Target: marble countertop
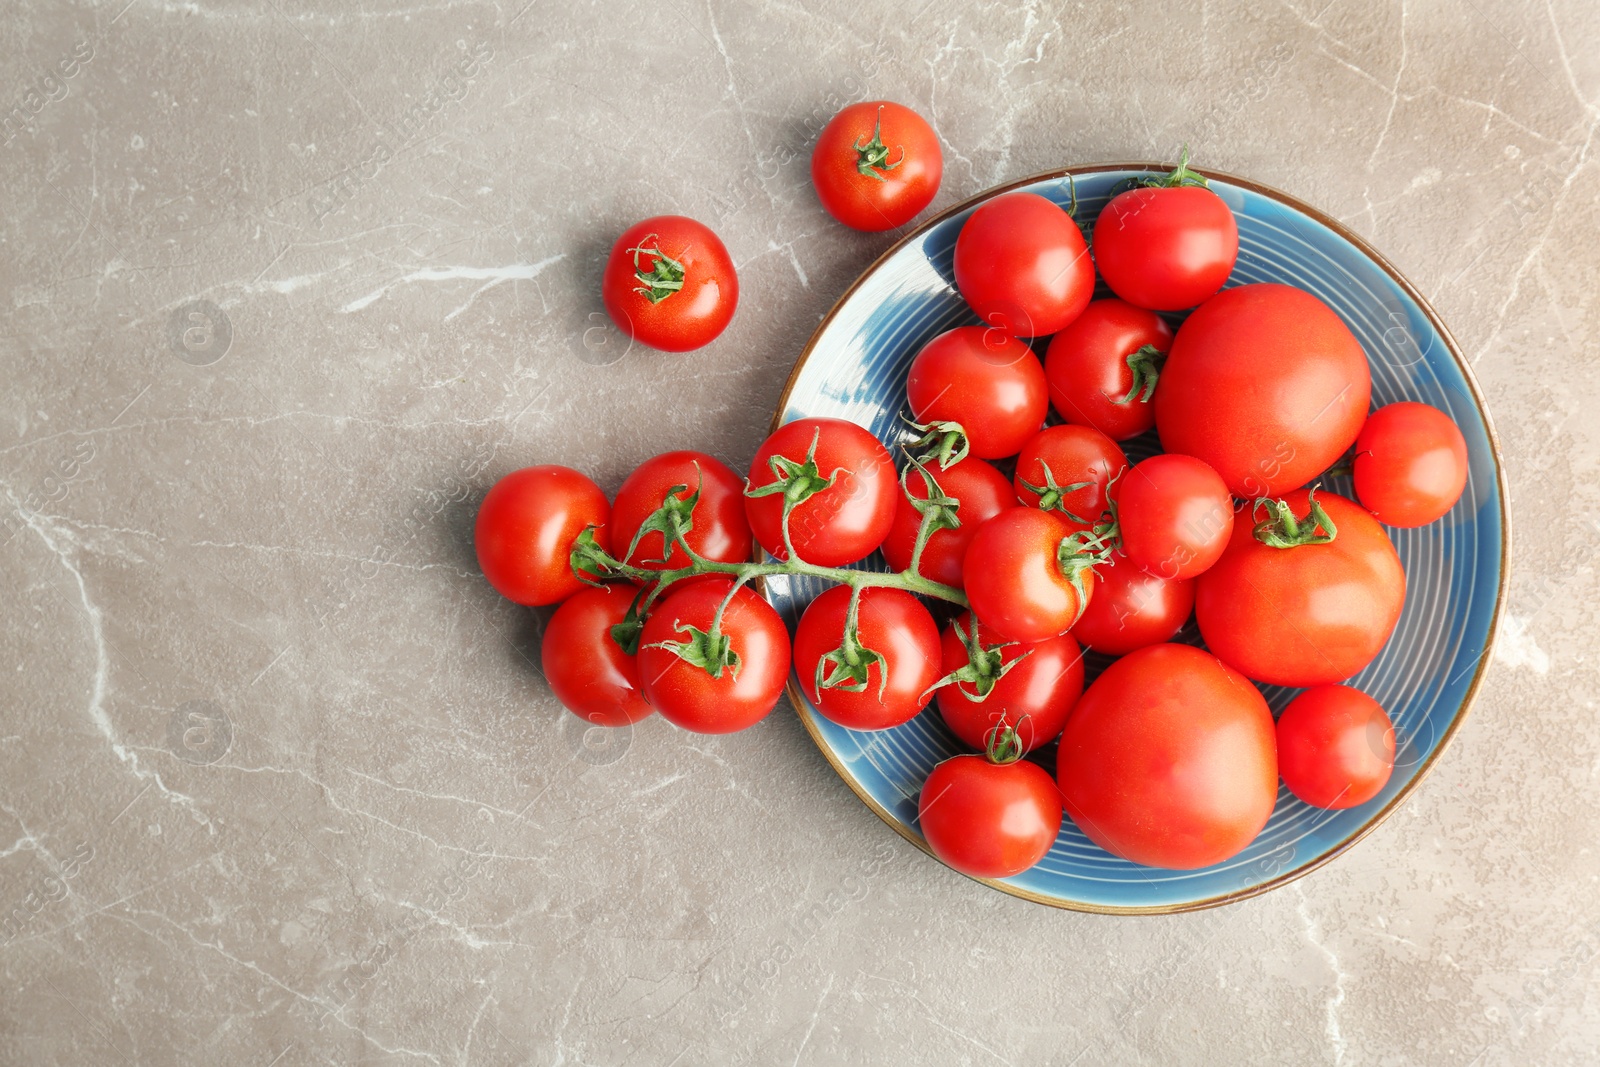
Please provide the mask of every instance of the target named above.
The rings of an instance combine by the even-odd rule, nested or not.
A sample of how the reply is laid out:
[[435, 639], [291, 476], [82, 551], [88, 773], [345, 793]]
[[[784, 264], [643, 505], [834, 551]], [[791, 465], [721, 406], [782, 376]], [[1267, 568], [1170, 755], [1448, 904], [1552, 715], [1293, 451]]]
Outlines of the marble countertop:
[[[1600, 285], [1600, 9], [1579, 0], [1496, 4], [1307, 0], [1173, 4], [544, 3], [431, 0], [24, 0], [0, 13], [0, 369], [0, 487], [5, 493], [0, 579], [0, 1061], [9, 1064], [1074, 1064], [1588, 1064], [1600, 1059], [1600, 732], [1595, 655], [1600, 441], [1596, 292]], [[1202, 914], [1133, 919], [1060, 912], [995, 893], [936, 864], [889, 831], [835, 776], [787, 708], [739, 736], [697, 738], [653, 719], [598, 740], [557, 707], [536, 669], [539, 616], [498, 599], [477, 574], [469, 535], [476, 502], [499, 474], [539, 461], [587, 469], [609, 491], [648, 454], [689, 446], [746, 464], [799, 349], [836, 297], [895, 236], [851, 233], [824, 215], [809, 186], [809, 141], [846, 101], [898, 99], [930, 118], [946, 143], [940, 208], [992, 185], [1073, 162], [1171, 156], [1187, 140], [1200, 164], [1252, 177], [1318, 205], [1373, 242], [1432, 299], [1474, 363], [1505, 445], [1517, 533], [1509, 614], [1474, 714], [1403, 811], [1331, 866], [1266, 896]], [[743, 304], [723, 338], [682, 357], [628, 349], [602, 316], [597, 281], [609, 242], [633, 220], [668, 211], [711, 221], [739, 264]]]

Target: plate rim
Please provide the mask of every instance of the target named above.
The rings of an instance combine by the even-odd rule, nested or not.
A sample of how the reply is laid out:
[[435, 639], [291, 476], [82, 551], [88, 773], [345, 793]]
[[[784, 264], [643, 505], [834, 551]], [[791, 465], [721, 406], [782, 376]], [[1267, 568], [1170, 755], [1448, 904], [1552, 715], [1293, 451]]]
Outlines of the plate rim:
[[[1130, 906], [1106, 905], [1051, 897], [998, 880], [957, 873], [1011, 896], [1063, 910], [1103, 915], [1169, 915], [1210, 909], [1256, 897], [1302, 878], [1344, 854], [1390, 817], [1428, 777], [1476, 703], [1497, 638], [1509, 587], [1511, 542], [1510, 497], [1501, 443], [1480, 384], [1458, 343], [1433, 306], [1398, 268], [1360, 236], [1335, 218], [1288, 193], [1256, 181], [1219, 170], [1190, 167], [1202, 175], [1254, 192], [1295, 210], [1330, 229], [1386, 273], [1418, 307], [1443, 340], [1466, 383], [1474, 405], [1484, 425], [1495, 470], [1496, 491], [1500, 507], [1501, 553], [1489, 630], [1472, 678], [1455, 717], [1410, 782], [1344, 842], [1324, 853], [1256, 885], [1220, 895], [1172, 904]], [[777, 430], [803, 368], [843, 306], [889, 259], [947, 219], [994, 197], [1042, 182], [1115, 171], [1165, 172], [1171, 166], [1154, 160], [1079, 164], [1038, 173], [980, 191], [927, 218], [880, 253], [837, 298], [801, 349], [781, 392], [767, 432]], [[792, 673], [784, 689], [809, 737], [837, 775], [866, 806], [901, 837], [946, 867], [922, 838], [865, 792], [847, 771], [817, 731]]]

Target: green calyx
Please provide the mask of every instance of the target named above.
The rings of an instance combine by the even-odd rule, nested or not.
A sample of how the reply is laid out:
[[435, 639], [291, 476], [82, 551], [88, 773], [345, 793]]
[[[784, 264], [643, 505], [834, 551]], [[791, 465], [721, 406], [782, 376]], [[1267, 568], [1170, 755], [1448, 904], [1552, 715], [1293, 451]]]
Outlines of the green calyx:
[[603, 585], [602, 579], [615, 576], [619, 562], [600, 546], [594, 536], [595, 525], [585, 528], [574, 542], [569, 555], [569, 566], [577, 578], [587, 584], [598, 587]]
[[881, 182], [885, 180], [884, 174], [898, 167], [904, 162], [905, 154], [902, 146], [900, 153], [900, 157], [892, 162], [888, 160], [889, 150], [881, 138], [881, 129], [882, 107], [880, 106], [871, 141], [858, 140], [853, 146], [858, 156], [856, 165], [858, 172], [862, 175]]
[[[678, 496], [690, 487], [686, 484], [673, 486], [667, 490], [662, 505], [648, 516], [636, 532], [623, 557], [624, 561], [632, 563], [667, 563], [675, 543], [686, 542], [686, 536], [693, 528], [693, 512], [703, 490], [703, 474], [696, 463], [698, 478], [694, 493], [682, 497]], [[657, 560], [637, 560], [634, 555], [642, 538], [653, 531], [662, 536], [662, 554]]]
[[924, 698], [946, 685], [954, 685], [957, 692], [970, 702], [980, 703], [987, 699], [997, 682], [1032, 652], [1030, 648], [1006, 663], [1003, 651], [1015, 643], [1003, 643], [985, 647], [980, 640], [976, 623], [967, 631], [958, 619], [952, 623], [953, 630], [968, 654], [968, 662], [937, 681], [923, 694]]
[[739, 655], [731, 648], [731, 637], [721, 633], [716, 621], [709, 631], [703, 631], [687, 623], [679, 622], [674, 627], [675, 632], [686, 635], [686, 640], [661, 642], [646, 646], [669, 651], [691, 665], [705, 670], [712, 678], [720, 679], [725, 669], [736, 679], [741, 661]]
[[1077, 595], [1077, 612], [1071, 624], [1075, 626], [1090, 598], [1086, 577], [1093, 567], [1108, 561], [1114, 550], [1114, 544], [1103, 523], [1092, 530], [1075, 532], [1062, 539], [1057, 548], [1057, 565]]
[[1331, 543], [1337, 537], [1337, 528], [1316, 497], [1317, 487], [1309, 491], [1308, 513], [1297, 518], [1285, 500], [1262, 497], [1254, 502], [1254, 512], [1266, 510], [1269, 517], [1257, 523], [1254, 529], [1256, 541], [1271, 548], [1284, 549]]
[[[961, 524], [958, 514], [960, 500], [947, 495], [923, 462], [912, 456], [909, 465], [901, 476], [901, 486], [908, 501], [927, 525], [929, 535], [940, 530], [957, 529]], [[920, 476], [924, 485], [925, 495], [920, 497], [911, 491], [908, 481], [913, 472]]]
[[774, 454], [768, 462], [776, 480], [759, 487], [746, 487], [745, 496], [753, 498], [782, 494], [786, 512], [817, 493], [829, 488], [834, 484], [839, 473], [838, 469], [824, 479], [815, 460], [815, 453], [820, 437], [820, 429], [815, 432], [804, 460], [797, 462], [781, 454]]
[[908, 423], [918, 436], [904, 446], [906, 453], [914, 462], [925, 464], [937, 462], [939, 470], [945, 470], [967, 457], [970, 452], [970, 442], [964, 427], [957, 421], [934, 421], [922, 423], [907, 419]]
[[608, 631], [610, 637], [626, 655], [637, 655], [644, 621], [640, 612], [641, 604], [648, 593], [642, 588], [634, 598], [622, 620], [610, 627]]
[[[650, 234], [640, 244], [628, 250], [633, 256], [636, 280], [640, 283], [634, 291], [642, 295], [653, 304], [659, 303], [682, 289], [686, 271], [682, 263], [665, 255], [659, 247], [659, 240], [656, 234]], [[640, 260], [641, 255], [652, 257], [653, 263], [647, 272]]]
[[1045, 485], [1038, 486], [1025, 481], [1020, 482], [1024, 489], [1036, 495], [1037, 499], [1036, 506], [1041, 511], [1058, 511], [1075, 523], [1088, 524], [1093, 520], [1078, 515], [1065, 506], [1065, 499], [1067, 495], [1094, 485], [1094, 481], [1085, 481], [1062, 486], [1057, 483], [1049, 466], [1044, 460], [1040, 459], [1039, 464], [1045, 475]]
[[858, 613], [861, 588], [853, 586], [840, 646], [822, 656], [818, 661], [814, 680], [817, 691], [832, 689], [855, 693], [864, 692], [869, 684], [871, 667], [877, 663], [879, 670], [878, 697], [881, 703], [887, 680], [889, 666], [881, 654], [861, 644], [859, 637]]
[[1125, 362], [1131, 373], [1131, 384], [1127, 394], [1113, 402], [1119, 405], [1126, 405], [1136, 400], [1141, 403], [1148, 403], [1152, 397], [1158, 382], [1161, 366], [1165, 363], [1166, 355], [1152, 345], [1146, 344], [1128, 355]]
[[1175, 169], [1166, 175], [1131, 179], [1132, 187], [1153, 188], [1169, 188], [1190, 187], [1209, 188], [1209, 182], [1205, 177], [1188, 166], [1189, 156], [1188, 145], [1184, 144], [1181, 149], [1180, 159]]
[[1025, 754], [1026, 748], [1016, 729], [1002, 718], [998, 724], [988, 732], [985, 754], [989, 762], [999, 766], [1009, 765], [1018, 761]]

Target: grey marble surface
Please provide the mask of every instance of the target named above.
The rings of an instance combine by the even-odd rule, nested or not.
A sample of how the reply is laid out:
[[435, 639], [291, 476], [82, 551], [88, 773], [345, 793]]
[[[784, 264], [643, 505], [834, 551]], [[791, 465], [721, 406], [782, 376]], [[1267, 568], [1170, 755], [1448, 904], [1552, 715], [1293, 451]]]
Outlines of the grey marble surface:
[[[430, 0], [24, 0], [0, 10], [0, 361], [0, 487], [4, 493], [0, 645], [0, 1062], [8, 1064], [1285, 1064], [1585, 1064], [1600, 1061], [1600, 731], [1595, 712], [1597, 351], [1600, 11], [1584, 0], [1157, 4], [543, 3]], [[834, 108], [864, 96], [896, 98], [929, 116], [946, 142], [942, 207], [991, 185], [1068, 163], [1171, 155], [1187, 139], [1202, 162], [1299, 194], [1372, 240], [1433, 299], [1475, 363], [1504, 441], [1518, 524], [1511, 612], [1477, 708], [1432, 776], [1400, 813], [1333, 866], [1262, 898], [1196, 915], [1126, 920], [1060, 912], [997, 894], [944, 869], [893, 835], [835, 777], [786, 708], [745, 734], [705, 740], [652, 720], [599, 746], [556, 706], [537, 673], [537, 619], [496, 598], [475, 571], [469, 532], [476, 501], [499, 474], [538, 461], [583, 467], [609, 489], [652, 452], [696, 446], [743, 466], [762, 433], [793, 358], [838, 294], [894, 236], [846, 232], [823, 214], [809, 188], [808, 143]], [[744, 300], [730, 330], [710, 348], [680, 357], [627, 349], [598, 315], [597, 280], [608, 243], [632, 220], [667, 210], [711, 221], [738, 261]]]

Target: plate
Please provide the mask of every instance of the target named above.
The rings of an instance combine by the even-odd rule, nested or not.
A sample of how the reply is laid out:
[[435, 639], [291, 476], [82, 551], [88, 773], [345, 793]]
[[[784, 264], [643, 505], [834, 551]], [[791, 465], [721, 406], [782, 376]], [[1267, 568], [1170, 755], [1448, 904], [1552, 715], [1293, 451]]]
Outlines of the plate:
[[[1308, 290], [1333, 307], [1369, 354], [1374, 406], [1415, 399], [1452, 414], [1467, 442], [1470, 476], [1462, 499], [1443, 520], [1418, 529], [1389, 531], [1409, 577], [1406, 602], [1395, 633], [1378, 658], [1350, 681], [1386, 707], [1396, 727], [1396, 766], [1380, 796], [1352, 810], [1326, 811], [1303, 804], [1281, 787], [1271, 820], [1249, 848], [1221, 864], [1193, 871], [1165, 871], [1122, 861], [1092, 844], [1068, 818], [1049, 854], [1035, 867], [1011, 879], [980, 880], [998, 890], [1044, 904], [1100, 913], [1170, 913], [1226, 904], [1281, 886], [1338, 856], [1384, 820], [1417, 787], [1455, 734], [1482, 680], [1505, 594], [1509, 540], [1507, 493], [1497, 438], [1470, 367], [1439, 317], [1401, 273], [1334, 219], [1282, 192], [1230, 175], [1202, 170], [1237, 217], [1241, 251], [1228, 285], [1278, 281]], [[899, 241], [865, 271], [828, 313], [799, 357], [775, 414], [772, 427], [803, 417], [841, 417], [866, 427], [892, 446], [904, 440], [904, 383], [910, 362], [923, 343], [951, 327], [980, 322], [955, 290], [952, 263], [956, 236], [973, 209], [995, 196], [1018, 190], [1040, 194], [1067, 208], [1076, 189], [1079, 219], [1093, 219], [1122, 180], [1171, 168], [1137, 161], [1072, 167], [989, 190], [934, 217]], [[844, 782], [888, 825], [927, 852], [916, 822], [921, 784], [936, 763], [964, 751], [932, 706], [902, 727], [858, 733], [821, 718], [791, 677], [787, 692], [807, 730]], [[826, 584], [814, 578], [768, 578], [765, 594], [791, 625]], [[1132, 462], [1159, 450], [1153, 432], [1124, 444]], [[1262, 687], [1276, 715], [1299, 690]], [[1090, 680], [1111, 660], [1092, 654], [1085, 659]], [[1333, 479], [1327, 488], [1353, 496], [1348, 480]], [[1035, 755], [1053, 771], [1053, 746]], [[1199, 644], [1191, 622], [1178, 639]], [[887, 569], [877, 554], [862, 566]]]

